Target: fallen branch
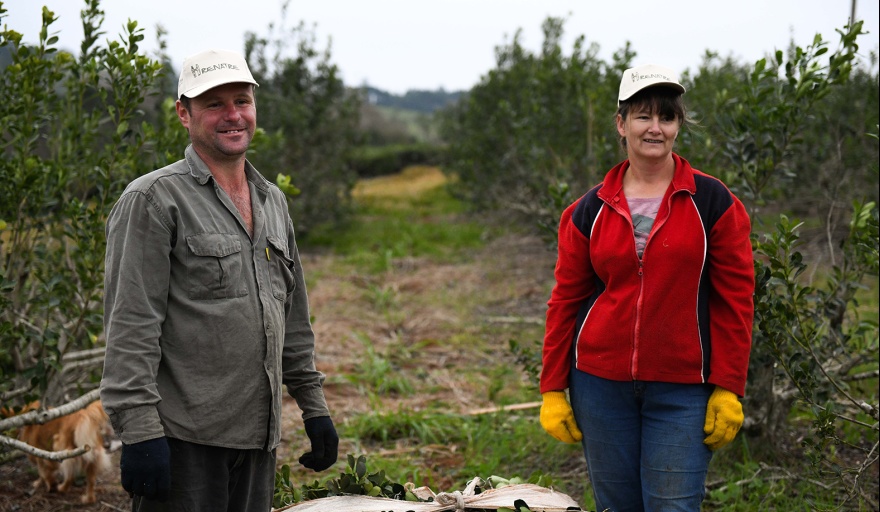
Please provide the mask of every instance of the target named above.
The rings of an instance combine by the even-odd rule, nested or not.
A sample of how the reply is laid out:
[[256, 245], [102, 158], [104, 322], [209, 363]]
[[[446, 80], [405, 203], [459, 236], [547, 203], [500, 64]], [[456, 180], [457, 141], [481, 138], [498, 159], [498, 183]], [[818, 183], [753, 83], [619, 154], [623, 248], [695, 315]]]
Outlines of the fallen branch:
[[89, 359], [83, 359], [73, 360], [64, 363], [61, 373], [64, 375], [77, 370], [85, 368], [90, 369], [101, 367], [104, 362], [104, 357], [103, 355]]
[[[731, 484], [724, 485], [713, 489], [713, 487], [723, 482], [716, 482], [707, 484], [708, 488], [722, 492], [733, 486], [739, 487], [756, 481], [761, 473], [765, 471], [774, 472], [783, 474], [772, 474], [764, 478], [769, 481], [792, 480], [805, 480], [802, 476], [792, 474], [791, 472], [783, 468], [770, 466], [764, 463], [760, 463], [758, 468], [751, 477], [739, 480]], [[810, 483], [829, 491], [834, 487], [819, 481], [811, 479], [805, 479]]]
[[491, 323], [523, 323], [539, 325], [544, 325], [545, 321], [543, 318], [535, 317], [504, 316], [496, 316], [494, 317], [487, 317], [486, 320]]
[[848, 381], [857, 381], [875, 378], [879, 378], [877, 377], [880, 376], [880, 370], [873, 370], [851, 375], [845, 375], [841, 377], [841, 380]]
[[69, 352], [63, 355], [62, 362], [66, 363], [66, 362], [92, 358], [98, 356], [102, 357], [106, 351], [106, 346], [95, 347], [95, 348]]
[[540, 407], [543, 402], [529, 402], [527, 403], [515, 404], [511, 405], [490, 407], [472, 410], [467, 413], [469, 415], [478, 415], [494, 413], [506, 411], [530, 409]]
[[0, 431], [5, 431], [11, 429], [16, 429], [26, 425], [38, 424], [42, 425], [54, 419], [70, 414], [79, 410], [83, 409], [91, 403], [99, 398], [100, 393], [100, 389], [95, 389], [70, 402], [52, 409], [43, 409], [30, 411], [23, 414], [0, 420]]
[[78, 456], [91, 450], [90, 446], [86, 445], [75, 449], [52, 452], [40, 449], [18, 440], [0, 434], [0, 444], [8, 446], [29, 454], [48, 460], [60, 461]]
[[[867, 469], [877, 463], [878, 459], [877, 455], [878, 447], [878, 443], [875, 443], [863, 462], [857, 470], [853, 478], [853, 483], [850, 492], [850, 496], [853, 496], [857, 490], [861, 496], [871, 503], [871, 500], [866, 496], [861, 488], [860, 482], [861, 478]], [[874, 506], [875, 510], [878, 507]]]
[[2, 393], [0, 393], [0, 403], [4, 403], [9, 401], [13, 399], [24, 395], [30, 391], [31, 387], [22, 386]]

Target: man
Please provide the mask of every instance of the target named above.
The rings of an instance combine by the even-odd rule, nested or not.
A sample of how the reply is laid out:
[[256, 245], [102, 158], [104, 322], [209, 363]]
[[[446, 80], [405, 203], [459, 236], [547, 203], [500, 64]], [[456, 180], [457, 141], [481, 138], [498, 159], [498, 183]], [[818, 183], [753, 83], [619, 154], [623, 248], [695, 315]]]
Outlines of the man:
[[312, 449], [299, 462], [319, 472], [336, 462], [338, 439], [323, 393], [324, 375], [315, 369], [313, 334], [302, 267], [284, 194], [263, 178], [245, 158], [256, 127], [255, 82], [244, 59], [234, 52], [211, 50], [187, 58], [180, 73], [176, 111], [191, 140], [182, 160], [134, 180], [125, 190], [108, 218], [105, 289], [105, 329], [107, 348], [100, 398], [122, 443], [121, 476], [123, 487], [134, 497], [133, 510], [270, 511], [275, 473], [275, 451], [280, 441], [282, 384], [299, 405]]

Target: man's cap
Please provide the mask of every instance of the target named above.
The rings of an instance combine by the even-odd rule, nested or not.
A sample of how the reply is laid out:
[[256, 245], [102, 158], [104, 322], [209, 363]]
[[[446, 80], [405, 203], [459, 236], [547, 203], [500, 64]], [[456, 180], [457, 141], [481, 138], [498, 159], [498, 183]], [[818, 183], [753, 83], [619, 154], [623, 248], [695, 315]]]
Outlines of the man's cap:
[[653, 64], [647, 64], [627, 69], [624, 73], [621, 80], [619, 91], [618, 104], [623, 101], [627, 100], [640, 91], [648, 87], [661, 86], [669, 87], [677, 91], [681, 94], [685, 93], [686, 89], [680, 84], [678, 74], [671, 69]]
[[244, 58], [237, 53], [229, 51], [213, 49], [190, 56], [184, 62], [180, 73], [178, 85], [178, 99], [185, 95], [192, 99], [212, 88], [229, 83], [248, 83], [258, 86], [252, 75]]

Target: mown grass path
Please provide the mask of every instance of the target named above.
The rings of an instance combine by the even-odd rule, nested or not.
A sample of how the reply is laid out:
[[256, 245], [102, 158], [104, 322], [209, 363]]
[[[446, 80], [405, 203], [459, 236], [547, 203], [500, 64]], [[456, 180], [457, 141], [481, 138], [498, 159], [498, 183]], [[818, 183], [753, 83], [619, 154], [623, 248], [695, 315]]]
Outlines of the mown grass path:
[[[318, 345], [318, 367], [327, 374], [326, 392], [342, 438], [339, 461], [330, 476], [344, 469], [345, 454], [366, 455], [370, 471], [384, 469], [392, 480], [429, 486], [438, 491], [458, 490], [472, 477], [548, 475], [565, 480], [585, 480], [578, 449], [559, 444], [541, 432], [534, 403], [541, 397], [509, 348], [510, 339], [530, 347], [542, 338], [544, 308], [550, 290], [555, 255], [542, 240], [525, 230], [468, 214], [445, 190], [445, 179], [437, 168], [411, 168], [399, 175], [362, 181], [353, 193], [358, 203], [356, 220], [343, 231], [316, 234], [301, 245]], [[279, 462], [291, 462], [308, 447], [292, 400], [286, 410], [289, 436]], [[514, 404], [526, 404], [525, 408], [485, 413]], [[299, 471], [304, 484], [321, 476]], [[583, 484], [570, 495], [580, 502]]]

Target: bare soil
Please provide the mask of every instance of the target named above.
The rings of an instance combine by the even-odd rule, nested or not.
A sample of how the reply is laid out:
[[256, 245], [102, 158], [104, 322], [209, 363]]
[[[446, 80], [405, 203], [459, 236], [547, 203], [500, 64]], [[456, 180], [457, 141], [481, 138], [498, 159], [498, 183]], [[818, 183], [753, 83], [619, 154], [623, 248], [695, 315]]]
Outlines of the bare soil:
[[[486, 391], [486, 378], [480, 370], [507, 357], [514, 372], [515, 364], [506, 344], [509, 337], [535, 328], [548, 296], [555, 256], [538, 237], [507, 235], [492, 241], [461, 263], [444, 263], [418, 257], [394, 261], [389, 271], [376, 275], [363, 275], [350, 270], [341, 257], [331, 254], [303, 253], [317, 343], [317, 367], [327, 374], [326, 393], [334, 421], [340, 425], [357, 415], [377, 410], [419, 409], [427, 404], [441, 404], [452, 412], [466, 412], [494, 405]], [[33, 512], [77, 510], [101, 512], [130, 510], [130, 500], [119, 483], [118, 452], [113, 453], [113, 470], [99, 477], [97, 493], [98, 504], [80, 505], [83, 481], [68, 494], [32, 492], [31, 484], [37, 472], [24, 457], [0, 466], [0, 511]], [[366, 398], [356, 379], [346, 378], [360, 370], [367, 347], [400, 363], [399, 371], [418, 385], [417, 391], [407, 396], [392, 393]], [[287, 399], [284, 406], [284, 433], [277, 462], [296, 468], [298, 456], [309, 449], [295, 401]], [[339, 463], [329, 471], [320, 474], [297, 469], [294, 476], [304, 484], [335, 474], [345, 463], [346, 453], [367, 453], [368, 458], [383, 456], [354, 439], [341, 439]], [[428, 447], [400, 446], [396, 451], [429, 458], [433, 468], [454, 467], [462, 463], [455, 454]], [[458, 338], [481, 337], [478, 344], [457, 343]]]

